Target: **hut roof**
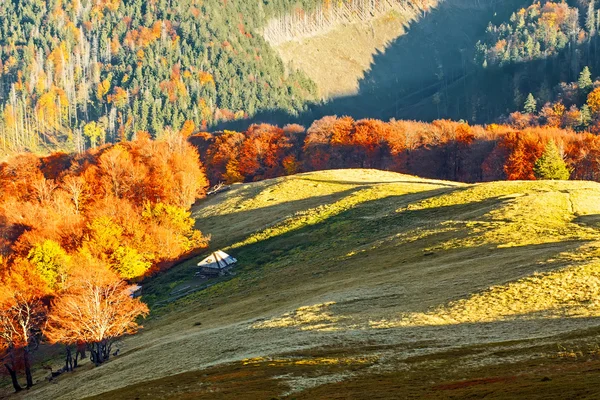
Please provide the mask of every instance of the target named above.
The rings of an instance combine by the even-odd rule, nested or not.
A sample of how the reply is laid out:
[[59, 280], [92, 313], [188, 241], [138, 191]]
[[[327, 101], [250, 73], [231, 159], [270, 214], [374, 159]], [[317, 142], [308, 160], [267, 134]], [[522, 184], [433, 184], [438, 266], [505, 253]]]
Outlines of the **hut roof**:
[[237, 262], [237, 259], [220, 250], [214, 252], [207, 257], [198, 264], [198, 266], [204, 268], [219, 269], [223, 269]]

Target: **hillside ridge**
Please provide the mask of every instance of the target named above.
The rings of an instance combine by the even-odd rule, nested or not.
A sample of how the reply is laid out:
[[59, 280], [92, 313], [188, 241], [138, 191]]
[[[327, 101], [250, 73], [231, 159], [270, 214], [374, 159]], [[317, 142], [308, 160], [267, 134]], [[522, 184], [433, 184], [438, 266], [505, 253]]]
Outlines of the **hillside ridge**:
[[[229, 368], [253, 368], [261, 373], [262, 391], [246, 393], [259, 397], [301, 393], [341, 381], [351, 384], [405, 369], [415, 357], [428, 357], [440, 363], [449, 362], [448, 352], [461, 352], [459, 363], [452, 357], [457, 374], [473, 374], [473, 365], [487, 367], [558, 356], [556, 343], [566, 344], [565, 335], [579, 334], [579, 344], [587, 343], [598, 324], [597, 292], [600, 285], [600, 206], [596, 200], [600, 192], [600, 183], [577, 181], [522, 181], [467, 184], [430, 180], [376, 170], [328, 170], [233, 186], [230, 190], [205, 200], [192, 210], [199, 229], [212, 235], [211, 249], [224, 248], [241, 262], [234, 275], [157, 309], [141, 334], [124, 340], [124, 355], [99, 369], [79, 372], [92, 386], [67, 376], [59, 386], [49, 384], [30, 394], [32, 398], [60, 398], [60, 392], [80, 397], [111, 391], [111, 398], [126, 398], [127, 386], [146, 381], [161, 386], [166, 375], [227, 372]], [[146, 285], [144, 297], [151, 305], [168, 298], [183, 286], [199, 284], [194, 275], [196, 260], [175, 267]], [[221, 380], [206, 381], [202, 385], [190, 384], [180, 390], [207, 399], [215, 388], [241, 394], [244, 389]], [[500, 355], [492, 360], [481, 353], [478, 346], [488, 347]], [[309, 378], [314, 372], [324, 377], [318, 382]], [[282, 373], [277, 377], [267, 373], [269, 367]], [[431, 380], [445, 383], [448, 375]], [[530, 296], [535, 290], [542, 296]]]

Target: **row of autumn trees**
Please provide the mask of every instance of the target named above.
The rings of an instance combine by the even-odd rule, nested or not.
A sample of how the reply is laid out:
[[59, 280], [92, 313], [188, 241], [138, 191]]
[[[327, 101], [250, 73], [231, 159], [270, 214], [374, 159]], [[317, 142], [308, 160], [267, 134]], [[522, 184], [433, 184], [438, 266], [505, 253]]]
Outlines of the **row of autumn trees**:
[[576, 82], [563, 83], [556, 88], [552, 101], [548, 101], [540, 107], [540, 102], [531, 92], [525, 99], [522, 112], [517, 111], [510, 114], [504, 121], [513, 126], [520, 128], [531, 126], [543, 126], [558, 127], [580, 131], [589, 131], [595, 134], [600, 133], [600, 80], [593, 81], [591, 70], [587, 66], [582, 69]]
[[427, 177], [473, 182], [496, 180], [536, 179], [536, 161], [541, 158], [548, 144], [552, 142], [571, 173], [571, 179], [600, 180], [600, 137], [593, 134], [547, 126], [534, 126], [521, 129], [507, 125], [470, 126], [466, 123], [440, 120], [429, 123], [394, 120], [387, 122], [370, 119], [356, 121], [349, 117], [328, 116], [313, 123], [307, 130], [299, 125], [288, 125], [282, 128], [268, 124], [254, 125], [244, 132], [225, 131], [213, 134], [203, 133], [194, 135], [189, 139], [199, 149], [211, 183], [253, 181], [307, 171], [340, 168], [377, 168]]
[[85, 153], [72, 155], [59, 153], [46, 157], [40, 157], [27, 153], [15, 156], [0, 165], [0, 355], [4, 369], [10, 374], [15, 391], [21, 389], [17, 373], [24, 370], [27, 389], [34, 384], [31, 372], [32, 353], [42, 341], [67, 345], [66, 371], [74, 366], [70, 347], [77, 346], [79, 352], [87, 348], [94, 363], [100, 364], [110, 356], [112, 343], [122, 335], [134, 333], [138, 329], [137, 318], [148, 313], [146, 305], [130, 296], [129, 284], [169, 266], [183, 255], [192, 253], [207, 246], [207, 239], [197, 230], [188, 210], [194, 201], [205, 194], [207, 181], [196, 151], [182, 134], [166, 131], [160, 140], [150, 140], [148, 135], [140, 132], [134, 141], [101, 147]]

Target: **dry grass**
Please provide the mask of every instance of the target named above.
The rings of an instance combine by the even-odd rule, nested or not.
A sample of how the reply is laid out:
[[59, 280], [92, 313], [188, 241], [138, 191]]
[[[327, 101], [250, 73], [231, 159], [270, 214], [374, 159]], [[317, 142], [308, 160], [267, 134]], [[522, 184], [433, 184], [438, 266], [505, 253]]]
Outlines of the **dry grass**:
[[257, 329], [280, 328], [299, 327], [303, 330], [335, 330], [334, 324], [344, 318], [342, 317], [333, 315], [324, 309], [336, 303], [334, 301], [325, 303], [301, 307], [290, 313], [287, 313], [280, 317], [275, 317], [268, 320], [253, 324], [252, 328]]
[[518, 318], [554, 319], [559, 318], [591, 318], [600, 316], [600, 265], [597, 261], [592, 264], [567, 268], [554, 272], [533, 275], [505, 285], [493, 287], [486, 291], [452, 303], [429, 312], [408, 314], [396, 321], [371, 321], [372, 328], [385, 328], [405, 326], [445, 325], [452, 324], [490, 322]]
[[[157, 394], [176, 393], [169, 398], [248, 398], [278, 397], [287, 394], [299, 398], [342, 398], [349, 393], [339, 387], [388, 394], [395, 381], [409, 386], [425, 375], [428, 382], [453, 384], [465, 377], [484, 381], [456, 389], [461, 394], [478, 393], [479, 388], [503, 384], [486, 378], [511, 371], [509, 364], [557, 354], [557, 344], [568, 346], [563, 336], [597, 329], [600, 252], [599, 184], [583, 182], [503, 182], [468, 185], [426, 180], [380, 171], [349, 170], [317, 172], [240, 186], [205, 201], [193, 211], [200, 229], [213, 234], [213, 248], [231, 246], [231, 252], [240, 262], [234, 277], [154, 311], [143, 332], [124, 341], [123, 354], [104, 366], [61, 377], [58, 385], [43, 385], [28, 393], [28, 399], [78, 398], [122, 389], [109, 395], [116, 399], [142, 393], [141, 398], [160, 398]], [[192, 282], [193, 262], [176, 268], [145, 286], [146, 299], [167, 299], [172, 288]], [[418, 386], [429, 394], [434, 383]], [[445, 371], [459, 371], [449, 377]]]
[[559, 241], [581, 240], [586, 239], [593, 240], [597, 238], [597, 230], [579, 223], [574, 219], [583, 215], [595, 215], [600, 213], [600, 204], [593, 197], [598, 188], [597, 184], [584, 182], [496, 182], [477, 186], [464, 190], [433, 198], [420, 203], [408, 205], [407, 210], [423, 210], [442, 207], [459, 206], [475, 202], [480, 202], [497, 199], [504, 203], [501, 208], [494, 204], [482, 218], [474, 219], [467, 214], [464, 220], [446, 220], [440, 222], [446, 226], [456, 226], [458, 230], [463, 226], [471, 230], [467, 239], [456, 239], [438, 246], [463, 248], [467, 246], [479, 246], [487, 244], [495, 244], [500, 247], [525, 246]]
[[401, 15], [395, 11], [391, 12], [368, 23], [354, 24], [340, 27], [324, 35], [282, 44], [276, 48], [285, 64], [290, 65], [294, 69], [300, 69], [304, 72], [316, 83], [322, 98], [331, 98], [350, 95], [358, 93], [358, 83], [373, 61], [373, 56], [378, 52], [383, 52], [389, 43], [404, 33], [408, 23], [417, 17], [416, 9], [412, 14]]

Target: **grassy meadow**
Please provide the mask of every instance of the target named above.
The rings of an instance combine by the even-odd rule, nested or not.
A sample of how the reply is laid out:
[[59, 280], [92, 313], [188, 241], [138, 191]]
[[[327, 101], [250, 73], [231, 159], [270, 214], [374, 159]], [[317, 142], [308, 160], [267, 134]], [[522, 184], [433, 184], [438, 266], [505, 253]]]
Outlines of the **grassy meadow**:
[[193, 211], [199, 229], [211, 236], [211, 250], [222, 249], [240, 260], [234, 274], [209, 283], [194, 277], [196, 259], [187, 261], [145, 284], [143, 298], [153, 310], [142, 332], [120, 343], [122, 354], [100, 368], [82, 367], [75, 373], [61, 376], [56, 383], [42, 383], [24, 396], [28, 399], [95, 398], [127, 399], [382, 398], [513, 398], [520, 395], [529, 398], [594, 398], [600, 378], [593, 371], [600, 367], [600, 319], [600, 184], [591, 182], [495, 182], [470, 185], [425, 179], [374, 170], [337, 170], [302, 174], [255, 183], [233, 185], [231, 190], [199, 202]]

